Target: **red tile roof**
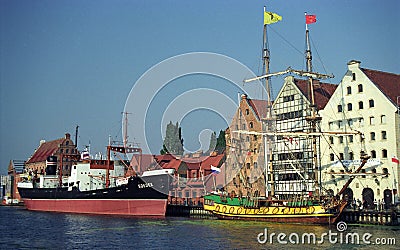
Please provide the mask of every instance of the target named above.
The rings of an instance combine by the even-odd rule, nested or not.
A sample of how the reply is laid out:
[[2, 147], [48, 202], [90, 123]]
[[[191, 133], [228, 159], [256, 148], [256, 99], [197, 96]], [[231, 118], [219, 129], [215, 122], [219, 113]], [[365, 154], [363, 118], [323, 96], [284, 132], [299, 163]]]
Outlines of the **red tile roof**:
[[[184, 158], [178, 159], [174, 158], [169, 161], [162, 164], [159, 161], [159, 163], [162, 168], [169, 169], [174, 169], [177, 171], [179, 167], [182, 163], [186, 164], [189, 170], [197, 170], [200, 168], [200, 164], [203, 170], [211, 170], [211, 165], [216, 166], [220, 166], [224, 157], [224, 154], [218, 154], [220, 155], [212, 156], [203, 156], [196, 158]], [[161, 159], [163, 159], [163, 157], [157, 156], [156, 157], [157, 161]]]
[[47, 157], [52, 155], [56, 153], [56, 152], [59, 147], [59, 145], [63, 143], [65, 139], [66, 138], [61, 138], [59, 139], [47, 142], [42, 143], [32, 156], [26, 163], [27, 164], [46, 161]]
[[398, 106], [400, 104], [398, 103], [397, 102], [397, 97], [400, 96], [400, 75], [391, 73], [384, 72], [373, 70], [361, 68], [361, 69], [364, 73], [382, 92], [384, 94], [392, 101], [394, 105]]
[[[338, 85], [335, 84], [323, 83], [317, 80], [313, 80], [314, 92], [314, 96], [315, 104], [317, 105], [317, 109], [320, 110], [324, 108], [328, 102], [330, 98], [336, 89]], [[301, 91], [305, 97], [309, 100], [311, 99], [309, 95], [309, 84], [308, 80], [296, 79], [293, 80], [296, 85]]]
[[265, 118], [267, 113], [267, 102], [266, 100], [248, 99], [247, 98], [250, 107], [253, 109], [256, 114], [259, 120], [260, 119]]

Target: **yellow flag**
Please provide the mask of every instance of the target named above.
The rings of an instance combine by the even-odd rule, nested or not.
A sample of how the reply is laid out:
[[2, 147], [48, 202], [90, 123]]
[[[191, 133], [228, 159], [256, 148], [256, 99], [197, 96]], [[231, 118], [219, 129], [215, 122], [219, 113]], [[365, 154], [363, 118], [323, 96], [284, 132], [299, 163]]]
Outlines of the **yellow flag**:
[[272, 24], [277, 22], [283, 19], [282, 18], [282, 17], [275, 13], [269, 12], [264, 12], [264, 25]]

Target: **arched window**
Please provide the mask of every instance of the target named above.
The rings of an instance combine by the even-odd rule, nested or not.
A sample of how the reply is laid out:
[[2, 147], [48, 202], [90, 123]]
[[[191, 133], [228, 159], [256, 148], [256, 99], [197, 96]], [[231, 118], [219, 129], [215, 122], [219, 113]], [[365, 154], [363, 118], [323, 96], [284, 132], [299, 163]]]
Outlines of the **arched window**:
[[246, 109], [245, 112], [246, 115], [249, 115], [249, 109]]
[[370, 135], [370, 140], [373, 140], [371, 141], [375, 140], [375, 132], [371, 132]]
[[376, 158], [376, 152], [377, 151], [373, 150], [371, 152], [371, 158]]
[[337, 108], [338, 112], [342, 112], [343, 110], [342, 109], [342, 105], [338, 105]]
[[386, 140], [387, 139], [387, 135], [386, 131], [381, 131], [381, 134], [382, 140]]
[[375, 100], [371, 99], [369, 101], [369, 106], [370, 108], [374, 107], [374, 101]]
[[334, 155], [332, 152], [330, 155], [330, 161], [334, 161], [335, 156]]
[[350, 95], [351, 93], [351, 87], [349, 87], [351, 86], [347, 87], [347, 94]]
[[374, 116], [371, 116], [370, 119], [370, 125], [374, 125], [375, 124], [375, 120]]
[[347, 106], [348, 111], [351, 111], [352, 109], [352, 103], [348, 103]]
[[351, 152], [349, 154], [349, 160], [354, 160], [354, 154], [355, 153]]
[[382, 151], [382, 158], [387, 158], [387, 151], [388, 150], [384, 149]]
[[359, 104], [359, 109], [363, 109], [363, 102], [361, 101], [357, 104]]
[[359, 93], [363, 92], [363, 86], [364, 85], [360, 84], [358, 86], [358, 91]]
[[250, 122], [249, 125], [250, 128], [253, 128], [253, 122]]
[[385, 124], [386, 122], [386, 116], [385, 115], [381, 115], [381, 124]]

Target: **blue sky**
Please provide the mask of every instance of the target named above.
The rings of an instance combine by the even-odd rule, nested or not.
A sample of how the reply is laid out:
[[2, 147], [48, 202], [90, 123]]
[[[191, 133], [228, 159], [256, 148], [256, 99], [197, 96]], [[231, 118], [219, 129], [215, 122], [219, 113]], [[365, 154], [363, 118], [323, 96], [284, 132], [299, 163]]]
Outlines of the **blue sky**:
[[[362, 62], [361, 67], [395, 73], [400, 73], [400, 56], [399, 45], [400, 37], [398, 13], [400, 2], [396, 0], [379, 1], [361, 0], [345, 1], [317, 0], [257, 1], [93, 1], [14, 1], [0, 0], [0, 140], [0, 173], [4, 174], [10, 159], [27, 159], [33, 152], [41, 139], [51, 140], [61, 137], [67, 132], [74, 134], [76, 125], [80, 126], [79, 146], [92, 142], [92, 152], [104, 151], [109, 135], [115, 138], [121, 138], [121, 113], [130, 90], [143, 73], [161, 61], [180, 54], [192, 52], [211, 52], [226, 55], [244, 64], [258, 75], [261, 71], [262, 25], [262, 7], [267, 4], [267, 9], [281, 15], [284, 20], [271, 26], [268, 32], [271, 55], [271, 71], [278, 71], [289, 67], [304, 69], [304, 12], [317, 15], [317, 23], [310, 25], [315, 70], [322, 73], [333, 73], [336, 77], [330, 81], [338, 84], [346, 71], [348, 61], [354, 59]], [[234, 98], [238, 89], [224, 85], [223, 80], [208, 76], [193, 76], [179, 79], [167, 88], [152, 108], [161, 111], [171, 98], [191, 88], [214, 88]], [[218, 131], [226, 127], [226, 122], [214, 113], [199, 111], [193, 112], [182, 123], [183, 135], [188, 150], [199, 149], [198, 133], [206, 129]], [[153, 153], [158, 153], [162, 143], [158, 136], [149, 142]], [[281, 79], [273, 79], [273, 91], [275, 95], [282, 84]], [[154, 115], [154, 127], [159, 127], [160, 118]], [[208, 101], [204, 95], [204, 102]]]

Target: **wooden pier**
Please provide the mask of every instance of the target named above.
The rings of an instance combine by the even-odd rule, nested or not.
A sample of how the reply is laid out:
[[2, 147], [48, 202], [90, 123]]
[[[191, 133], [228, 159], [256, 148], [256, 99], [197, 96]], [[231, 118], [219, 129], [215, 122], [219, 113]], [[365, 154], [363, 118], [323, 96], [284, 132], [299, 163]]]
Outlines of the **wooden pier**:
[[367, 224], [386, 225], [399, 225], [400, 216], [396, 210], [383, 210], [385, 211], [368, 210], [347, 209], [342, 212], [341, 219], [347, 223]]
[[168, 204], [167, 207], [166, 216], [179, 217], [185, 217], [203, 219], [214, 219], [216, 218], [211, 212], [204, 210], [202, 206], [179, 205], [172, 204]]

